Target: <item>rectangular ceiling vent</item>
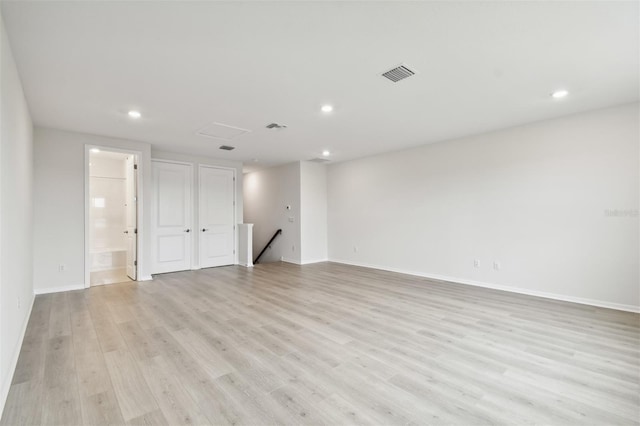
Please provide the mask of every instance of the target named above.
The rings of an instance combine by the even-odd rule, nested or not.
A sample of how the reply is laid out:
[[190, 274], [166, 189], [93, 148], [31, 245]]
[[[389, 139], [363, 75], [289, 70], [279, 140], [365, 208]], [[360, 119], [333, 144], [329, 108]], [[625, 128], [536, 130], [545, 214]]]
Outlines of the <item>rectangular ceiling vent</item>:
[[235, 147], [227, 145], [223, 145], [219, 147], [219, 149], [224, 150], [230, 151], [235, 149]]
[[275, 123], [271, 123], [267, 125], [266, 128], [271, 129], [278, 129], [287, 128], [287, 125]]
[[311, 161], [309, 162], [321, 163], [325, 163], [330, 161], [329, 159], [325, 158], [314, 158], [308, 161]]
[[416, 71], [412, 70], [405, 65], [400, 65], [390, 70], [383, 73], [382, 72], [382, 76], [386, 78], [395, 83], [412, 76], [416, 74]]
[[216, 122], [211, 124], [204, 127], [197, 131], [197, 134], [203, 136], [211, 138], [227, 140], [231, 140], [250, 132], [250, 130], [240, 128]]

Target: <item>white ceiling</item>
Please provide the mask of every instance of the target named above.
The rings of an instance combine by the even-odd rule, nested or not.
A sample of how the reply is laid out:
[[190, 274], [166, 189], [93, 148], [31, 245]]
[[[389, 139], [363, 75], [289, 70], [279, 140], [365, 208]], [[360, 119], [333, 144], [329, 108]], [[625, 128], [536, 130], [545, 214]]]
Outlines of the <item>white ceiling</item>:
[[[245, 161], [252, 168], [317, 157], [327, 148], [334, 162], [639, 100], [639, 2], [241, 2], [121, 2], [3, 1], [2, 11], [34, 120], [37, 125], [150, 142], [159, 149]], [[195, 132], [214, 122], [251, 130], [231, 142], [199, 136]], [[378, 75], [403, 62], [420, 72], [408, 79], [395, 84]], [[560, 101], [551, 99], [549, 93], [558, 88], [570, 89], [570, 96]], [[139, 109], [143, 115], [137, 122], [127, 117], [128, 109]], [[326, 102], [336, 107], [331, 114], [323, 114], [319, 108]], [[268, 130], [265, 125], [274, 122], [288, 125], [286, 129]], [[235, 145], [235, 151], [218, 151], [221, 144]]]

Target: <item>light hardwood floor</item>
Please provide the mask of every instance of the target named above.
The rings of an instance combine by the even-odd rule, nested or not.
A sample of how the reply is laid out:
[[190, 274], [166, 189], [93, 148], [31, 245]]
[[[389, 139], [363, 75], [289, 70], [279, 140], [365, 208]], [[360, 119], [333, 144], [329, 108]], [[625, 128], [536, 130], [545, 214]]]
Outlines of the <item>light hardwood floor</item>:
[[229, 267], [161, 275], [151, 282], [114, 284], [80, 291], [37, 296], [1, 424], [217, 424], [466, 424], [639, 424], [640, 367], [639, 348], [640, 315], [429, 280], [387, 272], [328, 263], [303, 266], [277, 263], [248, 268]]
[[94, 286], [107, 284], [120, 283], [132, 281], [126, 274], [126, 268], [119, 268], [117, 269], [113, 269], [98, 271], [94, 271], [90, 273], [90, 282], [91, 286]]

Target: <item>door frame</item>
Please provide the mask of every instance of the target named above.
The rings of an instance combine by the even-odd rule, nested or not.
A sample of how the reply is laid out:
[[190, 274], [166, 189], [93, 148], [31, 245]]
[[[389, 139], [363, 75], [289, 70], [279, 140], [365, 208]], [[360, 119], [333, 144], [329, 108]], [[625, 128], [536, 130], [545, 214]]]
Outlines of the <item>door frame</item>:
[[[213, 165], [202, 163], [198, 163], [198, 186], [197, 190], [198, 198], [198, 205], [197, 220], [198, 226], [197, 230], [200, 231], [201, 227], [200, 220], [200, 205], [201, 201], [200, 197], [201, 187], [201, 171], [203, 167], [233, 171], [233, 209], [234, 231], [233, 235], [234, 241], [234, 265], [238, 265], [238, 234], [237, 211], [237, 169], [232, 167], [226, 167], [217, 165]], [[200, 239], [198, 236], [198, 266], [201, 267], [200, 262], [202, 255], [200, 249]]]
[[133, 172], [131, 176], [132, 180], [133, 196], [135, 200], [134, 206], [135, 218], [134, 232], [135, 244], [135, 251], [133, 263], [133, 275], [136, 279], [133, 279], [128, 270], [129, 263], [129, 249], [128, 240], [125, 246], [126, 247], [125, 262], [125, 272], [128, 277], [134, 281], [138, 281], [138, 269], [137, 267], [139, 254], [138, 251], [138, 223], [137, 214], [138, 208], [137, 204], [138, 198], [137, 192], [138, 188], [138, 176], [137, 169], [138, 157], [132, 154], [125, 159], [125, 196], [126, 202], [125, 207], [125, 212], [126, 216], [125, 223], [127, 235], [127, 241], [129, 238], [129, 217], [128, 204], [130, 200], [127, 195], [129, 195], [129, 188], [130, 182], [128, 182], [130, 167], [130, 161], [132, 161], [133, 168]]
[[[164, 163], [190, 166], [191, 170], [191, 215], [190, 219], [192, 228], [198, 223], [195, 208], [196, 193], [195, 182], [195, 165], [193, 162], [172, 160], [168, 160], [160, 158], [151, 158], [151, 173], [153, 173], [153, 163]], [[189, 270], [195, 270], [200, 268], [194, 268], [195, 248], [197, 248], [199, 243], [199, 235], [196, 236], [198, 229], [193, 229], [191, 241], [191, 252]], [[155, 240], [153, 230], [154, 225], [153, 220], [150, 227], [151, 249], [155, 251]], [[151, 210], [155, 209], [155, 205], [153, 203], [153, 192], [155, 189], [151, 191]], [[151, 261], [151, 267], [153, 267], [153, 261]], [[152, 185], [153, 183], [153, 175], [152, 178]]]
[[138, 230], [137, 237], [137, 255], [136, 276], [139, 282], [142, 278], [140, 272], [142, 270], [141, 266], [143, 249], [144, 235], [143, 217], [144, 203], [143, 190], [144, 186], [143, 177], [142, 151], [124, 149], [105, 145], [85, 144], [84, 149], [84, 233], [84, 288], [90, 288], [90, 214], [90, 165], [89, 167], [91, 149], [97, 148], [103, 151], [107, 151], [135, 155], [138, 168], [136, 193], [137, 203], [136, 226]]

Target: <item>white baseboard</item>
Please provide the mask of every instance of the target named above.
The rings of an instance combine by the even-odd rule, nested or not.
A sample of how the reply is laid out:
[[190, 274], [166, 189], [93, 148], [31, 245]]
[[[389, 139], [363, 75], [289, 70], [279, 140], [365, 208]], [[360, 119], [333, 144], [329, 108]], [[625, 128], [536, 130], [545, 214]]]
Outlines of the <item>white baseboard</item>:
[[238, 263], [239, 266], [241, 266], [249, 268], [254, 267], [253, 263]]
[[35, 295], [31, 300], [30, 306], [22, 327], [19, 341], [14, 350], [7, 375], [3, 381], [0, 396], [0, 419], [2, 416], [3, 412], [16, 368], [29, 321], [32, 310], [35, 300]]
[[474, 286], [515, 293], [545, 298], [555, 300], [575, 303], [629, 312], [640, 313], [640, 306], [583, 298], [520, 288], [500, 285], [453, 277], [406, 270], [395, 268], [383, 267], [375, 265], [336, 259], [330, 259], [331, 262], [382, 270], [442, 281]]
[[322, 258], [324, 259], [316, 259], [308, 260], [304, 260], [299, 264], [304, 265], [317, 263], [328, 262], [328, 259], [326, 258]]
[[[37, 295], [54, 293], [61, 292], [79, 290], [87, 289], [91, 287], [85, 287], [84, 284], [79, 284], [77, 285], [73, 285], [57, 287], [37, 289], [34, 289], [34, 294]], [[136, 281], [149, 281], [153, 280], [152, 275], [143, 276], [139, 277]]]
[[290, 259], [283, 257], [282, 256], [281, 261], [298, 265], [304, 265], [316, 263], [327, 262], [330, 261], [326, 258], [322, 259], [309, 260], [299, 261]]
[[46, 288], [38, 289], [34, 289], [34, 294], [37, 295], [53, 293], [69, 291], [77, 290], [81, 290], [85, 289], [85, 288], [84, 284], [78, 284], [76, 285], [72, 285], [57, 287]]

